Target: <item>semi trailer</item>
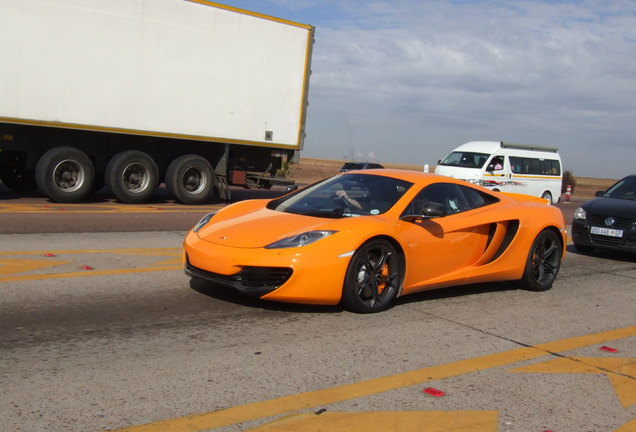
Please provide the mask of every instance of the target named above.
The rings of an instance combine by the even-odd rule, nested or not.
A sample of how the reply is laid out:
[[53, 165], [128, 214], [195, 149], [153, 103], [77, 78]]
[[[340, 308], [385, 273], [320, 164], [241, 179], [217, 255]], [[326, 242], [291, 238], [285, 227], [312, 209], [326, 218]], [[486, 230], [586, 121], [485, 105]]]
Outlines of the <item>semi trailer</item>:
[[284, 164], [297, 160], [304, 144], [314, 27], [203, 0], [0, 0], [0, 55], [3, 64], [0, 70], [0, 182], [19, 193], [39, 190], [54, 202], [78, 202], [105, 186], [121, 203], [143, 203], [150, 199], [162, 182], [175, 200], [185, 204], [201, 204], [214, 198], [229, 199], [229, 185], [269, 188], [274, 185], [292, 183], [279, 175]]

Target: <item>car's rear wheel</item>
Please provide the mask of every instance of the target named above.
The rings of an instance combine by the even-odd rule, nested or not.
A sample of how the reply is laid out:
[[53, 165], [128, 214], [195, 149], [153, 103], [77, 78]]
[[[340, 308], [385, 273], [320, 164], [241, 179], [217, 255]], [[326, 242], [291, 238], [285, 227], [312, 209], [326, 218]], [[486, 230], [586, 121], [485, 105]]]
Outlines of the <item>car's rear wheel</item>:
[[345, 277], [342, 301], [344, 307], [354, 312], [365, 313], [378, 312], [389, 308], [399, 291], [403, 278], [403, 270], [402, 259], [395, 248], [389, 241], [382, 239], [374, 239], [361, 246], [352, 257]]
[[546, 229], [539, 234], [533, 242], [528, 255], [523, 276], [517, 283], [521, 288], [533, 291], [544, 291], [550, 289], [558, 274], [560, 267], [563, 250], [562, 241], [559, 235], [554, 231], [550, 229]]

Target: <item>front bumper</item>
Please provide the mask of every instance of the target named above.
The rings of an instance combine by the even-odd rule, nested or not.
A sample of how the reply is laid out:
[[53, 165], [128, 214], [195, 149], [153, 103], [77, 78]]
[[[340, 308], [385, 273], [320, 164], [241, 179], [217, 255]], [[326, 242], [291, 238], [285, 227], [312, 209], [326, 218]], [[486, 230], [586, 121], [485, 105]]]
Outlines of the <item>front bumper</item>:
[[189, 261], [186, 253], [185, 259], [184, 272], [191, 277], [207, 280], [222, 285], [228, 286], [246, 295], [257, 297], [261, 297], [277, 289], [285, 283], [291, 276], [293, 272], [292, 268], [264, 267], [245, 267], [237, 273], [232, 275], [226, 275], [210, 272], [193, 266]]
[[616, 237], [591, 233], [591, 226], [600, 226], [600, 224], [594, 224], [581, 220], [574, 220], [572, 224], [572, 239], [575, 244], [608, 250], [627, 251], [636, 252], [636, 230], [633, 226], [627, 226], [623, 228], [623, 237]]
[[351, 254], [338, 254], [337, 249], [326, 239], [307, 246], [286, 249], [236, 248], [203, 241], [196, 234], [191, 232], [185, 237], [183, 263], [185, 272], [188, 276], [208, 280], [217, 284], [228, 286], [244, 294], [268, 300], [296, 303], [332, 305], [338, 304], [341, 298], [344, 279]]

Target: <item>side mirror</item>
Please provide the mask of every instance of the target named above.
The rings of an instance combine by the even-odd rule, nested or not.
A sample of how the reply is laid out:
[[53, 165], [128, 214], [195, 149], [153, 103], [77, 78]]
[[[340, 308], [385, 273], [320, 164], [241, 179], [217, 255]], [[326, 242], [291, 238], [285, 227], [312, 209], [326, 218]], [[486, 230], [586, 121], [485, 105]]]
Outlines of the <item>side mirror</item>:
[[298, 185], [293, 184], [295, 185], [290, 185], [285, 188], [284, 190], [284, 194], [288, 194], [298, 189]]
[[407, 222], [414, 222], [420, 219], [431, 219], [436, 218], [443, 217], [447, 215], [446, 208], [442, 204], [434, 202], [426, 202], [422, 207], [420, 214], [408, 215], [403, 216], [401, 219]]
[[427, 219], [435, 218], [439, 217], [443, 217], [447, 215], [446, 207], [440, 203], [434, 202], [427, 202], [423, 206], [421, 212], [423, 217]]
[[494, 166], [493, 164], [489, 164], [486, 169], [487, 172], [493, 172], [495, 167]]
[[599, 191], [596, 191], [594, 195], [597, 197], [600, 197], [604, 195], [606, 191], [602, 190], [597, 190]]

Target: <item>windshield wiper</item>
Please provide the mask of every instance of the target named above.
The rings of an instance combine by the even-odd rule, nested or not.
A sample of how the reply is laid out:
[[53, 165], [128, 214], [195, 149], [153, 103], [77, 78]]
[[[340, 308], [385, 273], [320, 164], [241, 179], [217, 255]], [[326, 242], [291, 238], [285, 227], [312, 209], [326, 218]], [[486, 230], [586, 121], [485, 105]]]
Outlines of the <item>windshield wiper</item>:
[[340, 208], [331, 209], [313, 210], [297, 210], [288, 208], [286, 212], [302, 215], [315, 217], [338, 218], [349, 217], [362, 215], [362, 213], [357, 213], [347, 210]]

